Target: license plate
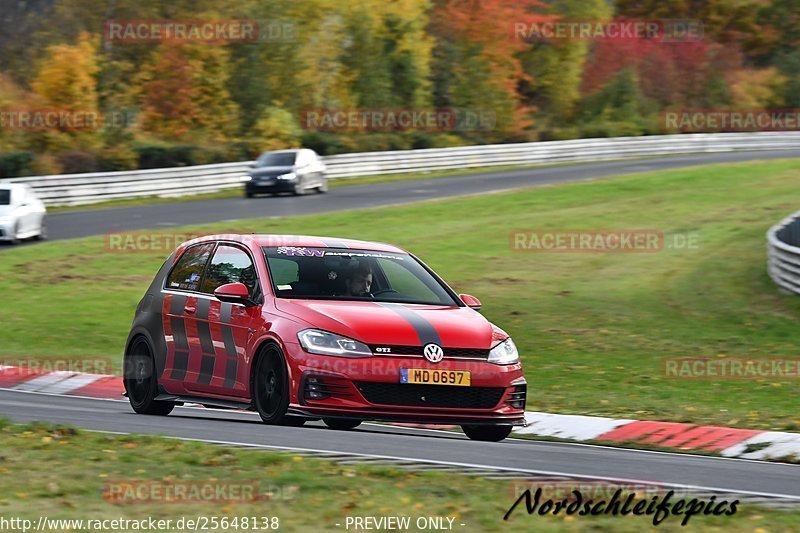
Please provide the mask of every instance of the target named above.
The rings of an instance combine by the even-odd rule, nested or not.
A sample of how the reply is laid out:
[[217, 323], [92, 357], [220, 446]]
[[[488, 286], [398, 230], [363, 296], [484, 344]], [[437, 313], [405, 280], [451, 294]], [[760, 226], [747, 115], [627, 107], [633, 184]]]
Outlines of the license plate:
[[441, 385], [470, 386], [471, 380], [469, 371], [442, 370], [436, 369], [408, 369], [402, 368], [400, 371], [400, 382], [406, 384], [428, 384]]

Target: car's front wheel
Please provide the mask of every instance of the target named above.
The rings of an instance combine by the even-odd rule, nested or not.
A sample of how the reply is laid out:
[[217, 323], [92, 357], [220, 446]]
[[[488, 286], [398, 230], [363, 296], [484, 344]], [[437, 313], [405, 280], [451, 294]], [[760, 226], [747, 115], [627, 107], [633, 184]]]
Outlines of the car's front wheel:
[[257, 360], [253, 385], [253, 399], [256, 410], [265, 423], [277, 425], [282, 423], [287, 419], [286, 414], [289, 402], [288, 385], [288, 379], [285, 362], [279, 349], [275, 346], [268, 346]]
[[10, 237], [10, 242], [13, 246], [14, 245], [20, 244], [21, 241], [19, 237], [19, 222], [17, 221], [14, 225], [12, 232], [13, 232]]
[[512, 430], [512, 426], [503, 425], [493, 426], [483, 426], [463, 425], [462, 429], [467, 436], [472, 440], [496, 442], [501, 441], [509, 436]]
[[136, 413], [165, 416], [170, 413], [175, 405], [171, 402], [159, 401], [155, 399], [157, 395], [157, 379], [153, 356], [147, 341], [140, 337], [133, 342], [129, 354], [126, 354], [124, 364], [124, 377], [123, 381], [131, 406]]
[[334, 418], [324, 417], [322, 420], [329, 428], [337, 430], [349, 430], [353, 429], [357, 427], [361, 424], [361, 420], [350, 419], [340, 418]]

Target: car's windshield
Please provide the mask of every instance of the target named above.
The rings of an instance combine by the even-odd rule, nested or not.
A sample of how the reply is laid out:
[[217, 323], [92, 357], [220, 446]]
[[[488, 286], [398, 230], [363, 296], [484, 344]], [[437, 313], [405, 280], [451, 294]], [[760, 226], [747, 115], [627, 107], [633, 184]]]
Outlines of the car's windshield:
[[263, 247], [276, 296], [286, 298], [337, 300], [361, 300], [454, 306], [458, 305], [447, 289], [424, 267], [409, 254], [338, 248], [288, 247]]
[[282, 167], [287, 166], [291, 166], [295, 164], [296, 152], [268, 152], [263, 154], [256, 160], [256, 167], [280, 166]]
[[0, 205], [10, 205], [10, 201], [11, 193], [10, 189], [0, 189]]

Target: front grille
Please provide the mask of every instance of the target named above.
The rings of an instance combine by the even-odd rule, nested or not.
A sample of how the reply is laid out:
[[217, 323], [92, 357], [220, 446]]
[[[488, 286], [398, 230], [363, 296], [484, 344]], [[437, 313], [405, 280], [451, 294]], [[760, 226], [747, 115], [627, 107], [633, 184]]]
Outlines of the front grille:
[[481, 409], [490, 409], [495, 407], [503, 396], [504, 388], [447, 386], [410, 384], [362, 382], [356, 382], [356, 386], [367, 401], [373, 404], [399, 406], [438, 407], [443, 407]]
[[[387, 345], [372, 345], [370, 347], [374, 354], [379, 355], [390, 356], [394, 355], [399, 356], [423, 356], [423, 346]], [[444, 358], [451, 357], [483, 359], [488, 358], [489, 353], [489, 349], [453, 348], [443, 348]], [[389, 349], [389, 352], [385, 352], [384, 349]]]

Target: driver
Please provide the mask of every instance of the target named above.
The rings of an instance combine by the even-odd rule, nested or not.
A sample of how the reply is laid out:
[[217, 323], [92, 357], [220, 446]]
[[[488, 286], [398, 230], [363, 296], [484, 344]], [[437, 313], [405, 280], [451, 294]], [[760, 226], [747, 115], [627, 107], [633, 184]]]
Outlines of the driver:
[[368, 297], [372, 297], [371, 289], [373, 278], [372, 268], [367, 264], [363, 263], [351, 271], [345, 281], [344, 296]]

